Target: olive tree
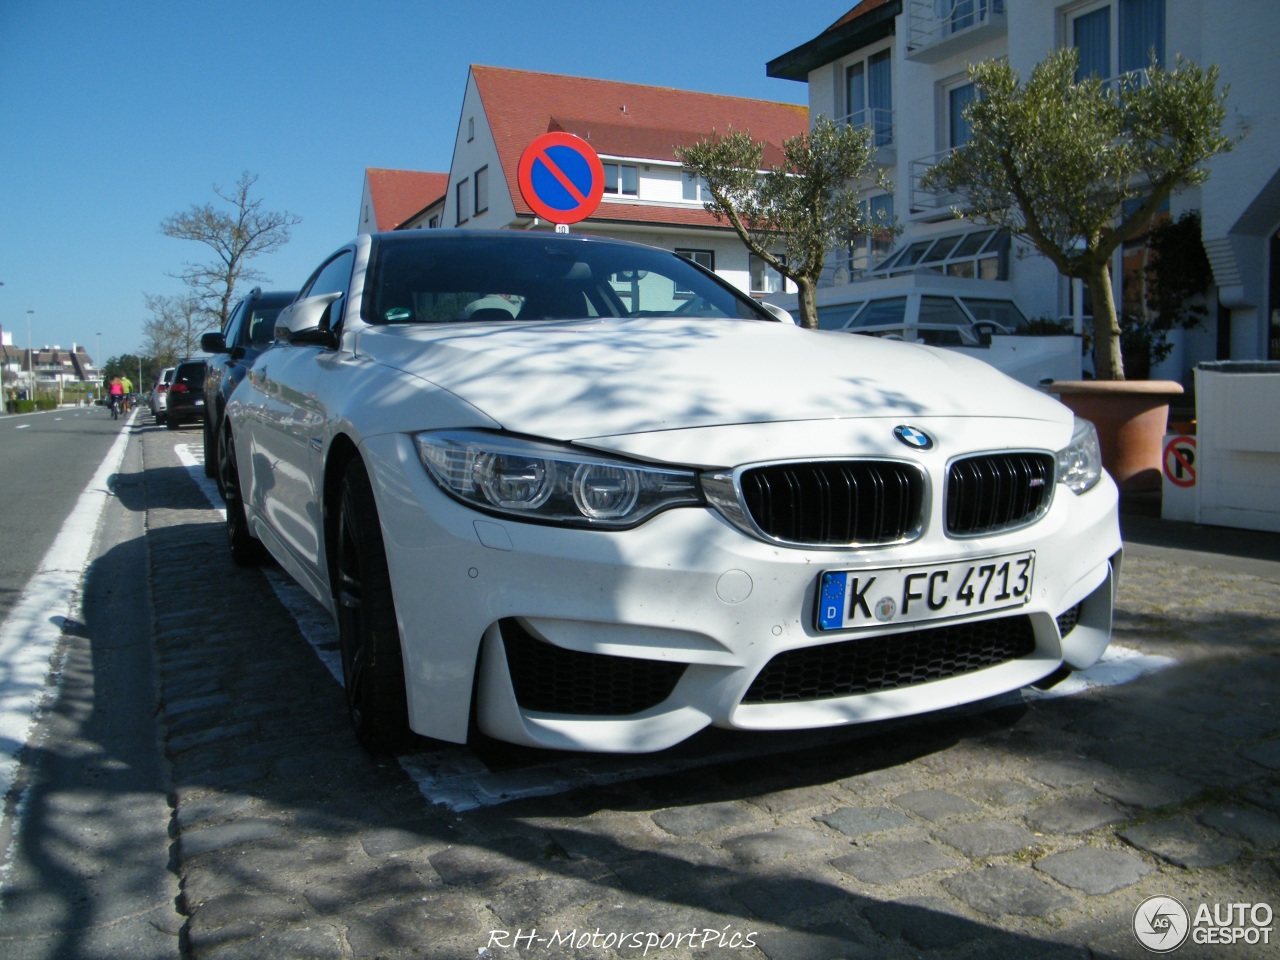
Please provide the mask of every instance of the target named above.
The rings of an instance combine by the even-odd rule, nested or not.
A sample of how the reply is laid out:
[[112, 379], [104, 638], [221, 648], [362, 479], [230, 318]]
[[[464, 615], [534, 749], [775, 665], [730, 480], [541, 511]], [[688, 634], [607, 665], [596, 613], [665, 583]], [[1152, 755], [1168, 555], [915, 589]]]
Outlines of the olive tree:
[[264, 210], [262, 198], [252, 198], [250, 193], [258, 177], [245, 171], [233, 190], [227, 193], [215, 185], [214, 194], [230, 209], [222, 209], [211, 203], [197, 204], [162, 221], [161, 230], [166, 236], [203, 243], [213, 251], [213, 258], [205, 263], [187, 263], [178, 277], [186, 283], [213, 323], [225, 327], [239, 281], [260, 282], [268, 279], [248, 262], [261, 255], [276, 251], [289, 241], [291, 227], [301, 222], [301, 218], [289, 213]]
[[1174, 191], [1203, 183], [1209, 175], [1204, 163], [1234, 145], [1222, 132], [1226, 92], [1217, 90], [1218, 68], [1203, 69], [1180, 58], [1174, 69], [1151, 68], [1109, 84], [1095, 77], [1077, 79], [1078, 53], [1073, 47], [1055, 51], [1034, 68], [1025, 85], [1005, 61], [991, 61], [971, 66], [968, 72], [979, 94], [964, 113], [972, 128], [972, 138], [928, 171], [921, 185], [961, 196], [956, 214], [999, 226], [1026, 240], [1066, 277], [1082, 280], [1091, 293], [1097, 349], [1097, 374], [1100, 379], [1124, 379], [1119, 323], [1112, 289], [1111, 260], [1116, 248], [1147, 225]]
[[703, 206], [719, 220], [728, 222], [747, 248], [772, 268], [797, 285], [800, 325], [809, 328], [818, 327], [815, 293], [828, 249], [849, 243], [853, 237], [891, 226], [870, 220], [866, 205], [859, 203], [860, 185], [871, 179], [883, 186], [874, 172], [874, 147], [870, 129], [850, 127], [820, 116], [808, 133], [789, 138], [782, 145], [784, 162], [765, 171], [763, 161], [764, 144], [753, 141], [749, 133], [731, 130], [722, 136], [715, 132], [691, 146], [677, 147], [676, 155], [689, 175], [704, 179], [712, 198]]

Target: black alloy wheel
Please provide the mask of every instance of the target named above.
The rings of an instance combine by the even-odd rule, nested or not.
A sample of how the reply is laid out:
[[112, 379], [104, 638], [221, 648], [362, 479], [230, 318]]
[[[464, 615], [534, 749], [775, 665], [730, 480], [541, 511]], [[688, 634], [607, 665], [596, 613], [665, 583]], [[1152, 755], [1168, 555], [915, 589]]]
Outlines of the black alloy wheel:
[[217, 459], [219, 487], [225, 501], [227, 538], [232, 560], [237, 566], [250, 567], [262, 565], [269, 559], [269, 555], [262, 543], [251, 534], [248, 525], [239, 486], [239, 478], [233, 439], [229, 427], [219, 436]]
[[371, 483], [362, 461], [357, 456], [347, 464], [341, 483], [336, 536], [336, 581], [335, 588], [345, 691], [350, 718], [359, 742], [373, 755], [388, 755], [403, 751], [410, 744], [403, 660], [385, 549]]

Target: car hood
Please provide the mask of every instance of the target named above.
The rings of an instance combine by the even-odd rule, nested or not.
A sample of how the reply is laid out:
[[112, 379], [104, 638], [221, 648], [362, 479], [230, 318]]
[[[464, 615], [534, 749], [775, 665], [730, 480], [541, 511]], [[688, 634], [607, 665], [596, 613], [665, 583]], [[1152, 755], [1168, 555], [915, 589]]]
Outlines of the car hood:
[[756, 321], [662, 319], [646, 318], [443, 326], [369, 327], [360, 334], [356, 349], [362, 356], [429, 381], [462, 399], [511, 431], [567, 441], [711, 426], [861, 418], [992, 417], [1069, 422], [1072, 415], [1056, 401], [1009, 378], [984, 363], [949, 351], [842, 333], [806, 330], [789, 325]]

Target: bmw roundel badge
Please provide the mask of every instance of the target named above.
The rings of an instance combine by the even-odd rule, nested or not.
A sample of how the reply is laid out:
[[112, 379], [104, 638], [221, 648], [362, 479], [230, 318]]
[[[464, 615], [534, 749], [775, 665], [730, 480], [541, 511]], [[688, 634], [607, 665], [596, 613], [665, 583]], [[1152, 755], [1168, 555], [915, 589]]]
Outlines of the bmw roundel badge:
[[933, 445], [933, 440], [927, 433], [917, 428], [907, 425], [899, 425], [894, 428], [894, 436], [901, 442], [910, 447], [920, 450], [930, 450]]

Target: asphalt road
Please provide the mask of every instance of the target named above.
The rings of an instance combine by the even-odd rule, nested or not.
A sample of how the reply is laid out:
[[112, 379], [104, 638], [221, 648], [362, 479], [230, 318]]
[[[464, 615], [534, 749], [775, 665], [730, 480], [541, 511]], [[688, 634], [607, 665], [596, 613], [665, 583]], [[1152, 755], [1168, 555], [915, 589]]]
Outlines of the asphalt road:
[[0, 416], [0, 506], [5, 516], [5, 538], [0, 554], [0, 622], [5, 618], [55, 538], [62, 523], [125, 423], [112, 420], [106, 409], [95, 406], [31, 414]]
[[[115, 479], [85, 580], [82, 622], [66, 624], [58, 686], [26, 755], [23, 829], [15, 847], [0, 839], [0, 956], [8, 960], [127, 957], [133, 960], [276, 958], [530, 958], [791, 960], [1147, 957], [1135, 937], [1136, 910], [1154, 896], [1177, 896], [1188, 906], [1280, 901], [1280, 726], [1272, 696], [1280, 675], [1280, 540], [1131, 518], [1116, 628], [1117, 659], [1089, 684], [1050, 699], [1014, 698], [924, 718], [845, 731], [751, 737], [715, 731], [662, 756], [620, 758], [430, 745], [396, 763], [374, 762], [354, 744], [332, 670], [333, 631], [280, 572], [235, 570], [226, 556], [224, 532], [198, 462], [199, 430], [162, 431], [139, 421]], [[1263, 957], [1275, 947], [1241, 942], [1228, 949], [1188, 942], [1178, 957]], [[624, 931], [666, 936], [697, 928], [698, 938], [664, 951], [617, 941]], [[570, 931], [601, 932], [610, 945], [563, 950], [543, 941]], [[1152, 673], [1115, 677], [1138, 662], [1162, 664]]]

